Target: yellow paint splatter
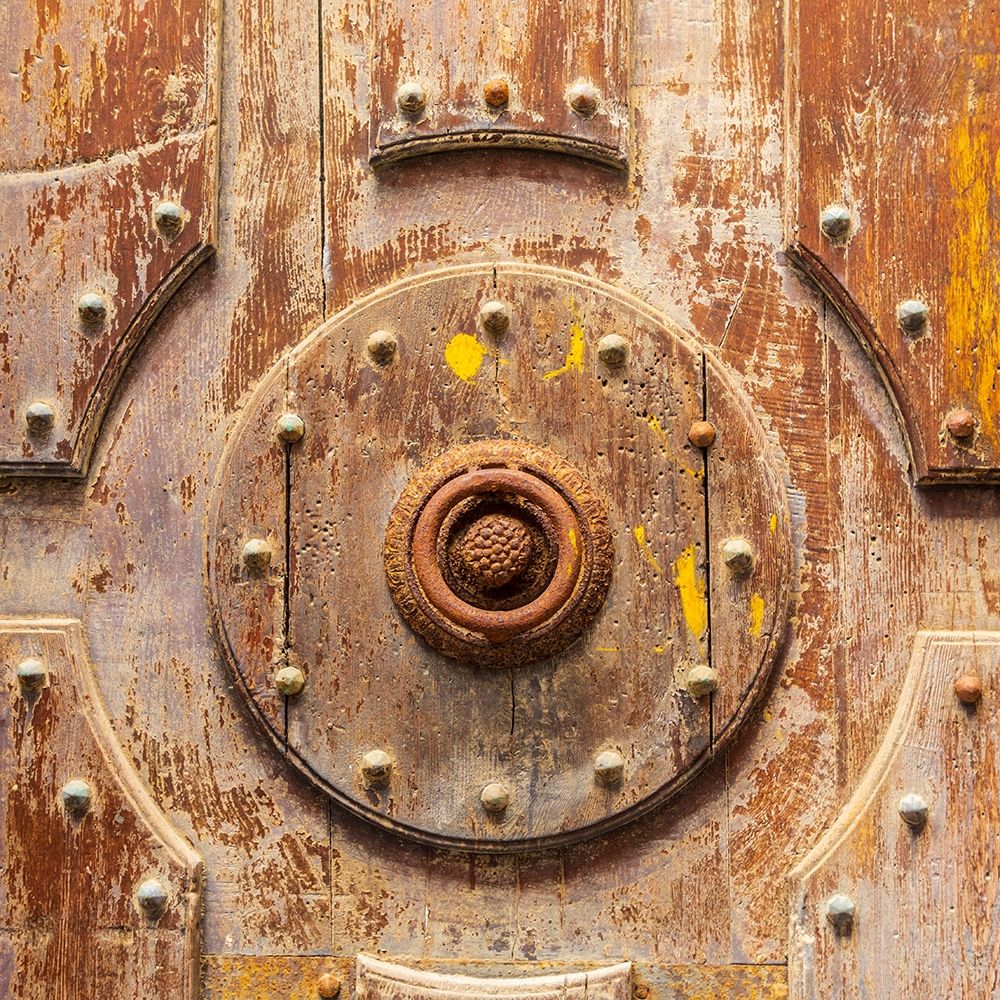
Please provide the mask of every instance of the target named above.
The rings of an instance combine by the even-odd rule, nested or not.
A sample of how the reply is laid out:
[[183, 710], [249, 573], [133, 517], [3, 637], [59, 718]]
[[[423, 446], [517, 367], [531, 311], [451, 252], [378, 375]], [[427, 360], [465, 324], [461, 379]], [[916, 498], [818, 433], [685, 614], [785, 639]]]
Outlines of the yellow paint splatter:
[[[572, 546], [575, 553], [579, 554], [579, 548], [575, 530], [570, 528], [569, 535], [570, 543]], [[567, 565], [567, 575], [572, 575], [574, 570], [573, 564]]]
[[654, 653], [661, 655], [665, 652], [665, 647], [662, 645], [654, 645], [653, 648]]
[[771, 513], [769, 525], [771, 534], [774, 535], [776, 534], [778, 522], [778, 518], [776, 513]]
[[655, 557], [649, 544], [646, 538], [646, 531], [644, 526], [640, 525], [633, 528], [633, 533], [641, 553], [646, 560], [656, 573], [662, 576], [663, 570]]
[[748, 632], [751, 636], [759, 637], [762, 631], [765, 608], [765, 602], [762, 596], [757, 593], [753, 593], [750, 598], [749, 617], [750, 621]]
[[708, 612], [705, 580], [697, 575], [695, 547], [691, 545], [684, 549], [673, 565], [675, 583], [680, 596], [683, 614], [689, 630], [696, 639], [700, 639], [706, 631], [708, 622]]
[[667, 435], [656, 415], [651, 415], [647, 417], [647, 424], [659, 440], [662, 451], [672, 460], [672, 456]]
[[620, 651], [620, 647], [596, 647], [596, 651], [600, 652], [604, 652], [615, 653]]
[[474, 336], [462, 332], [453, 336], [446, 345], [444, 355], [446, 363], [457, 377], [467, 382], [473, 380], [479, 371], [488, 349]]
[[583, 367], [585, 344], [585, 336], [583, 327], [575, 320], [570, 323], [569, 332], [569, 344], [565, 359], [565, 364], [560, 368], [543, 374], [543, 380], [548, 380], [572, 371], [583, 372]]

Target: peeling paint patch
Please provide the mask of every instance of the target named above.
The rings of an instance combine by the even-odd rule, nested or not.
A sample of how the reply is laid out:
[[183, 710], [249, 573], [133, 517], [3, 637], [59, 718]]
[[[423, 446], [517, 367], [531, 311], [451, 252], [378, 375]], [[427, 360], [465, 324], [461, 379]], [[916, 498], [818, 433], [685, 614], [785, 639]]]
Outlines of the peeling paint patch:
[[685, 621], [689, 630], [696, 639], [700, 639], [707, 629], [708, 617], [705, 580], [697, 575], [695, 546], [691, 545], [684, 549], [673, 565], [675, 583], [678, 589]]
[[646, 538], [646, 531], [644, 526], [640, 525], [633, 529], [634, 536], [640, 551], [647, 562], [657, 574], [662, 576], [663, 572], [662, 568], [655, 557]]
[[452, 337], [446, 345], [444, 354], [445, 360], [452, 372], [460, 379], [467, 382], [472, 381], [478, 373], [488, 349], [474, 335], [459, 333]]

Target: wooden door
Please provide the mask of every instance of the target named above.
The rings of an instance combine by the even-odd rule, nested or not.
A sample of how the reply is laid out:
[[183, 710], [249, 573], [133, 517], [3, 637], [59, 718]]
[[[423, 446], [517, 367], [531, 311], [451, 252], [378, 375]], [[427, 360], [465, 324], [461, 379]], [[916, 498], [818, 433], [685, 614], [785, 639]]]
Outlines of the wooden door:
[[4, 675], [0, 714], [0, 996], [18, 998], [482, 1000], [872, 1000], [1000, 997], [998, 846], [1000, 622], [1000, 268], [998, 12], [987, 3], [734, 0], [413, 0], [111, 0], [98, 4], [11, 1], [1, 13], [7, 72], [0, 93], [0, 362], [0, 646]]

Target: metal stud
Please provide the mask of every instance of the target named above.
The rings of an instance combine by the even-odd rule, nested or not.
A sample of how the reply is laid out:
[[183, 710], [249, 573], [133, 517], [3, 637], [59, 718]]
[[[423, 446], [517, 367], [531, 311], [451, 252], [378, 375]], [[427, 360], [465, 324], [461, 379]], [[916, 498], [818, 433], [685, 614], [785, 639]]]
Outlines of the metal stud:
[[170, 201], [164, 201], [157, 205], [154, 211], [154, 220], [158, 230], [165, 235], [172, 236], [180, 232], [184, 223], [184, 213], [180, 206]]
[[278, 670], [274, 676], [274, 686], [284, 696], [291, 697], [301, 692], [305, 686], [306, 680], [304, 673], [298, 668], [291, 666], [287, 666]]
[[28, 406], [25, 412], [26, 425], [29, 433], [40, 436], [50, 432], [54, 424], [55, 416], [53, 407], [48, 403], [41, 401], [35, 401]]
[[688, 439], [691, 444], [696, 447], [706, 449], [712, 446], [716, 440], [717, 432], [714, 424], [708, 421], [696, 421], [692, 423], [688, 433]]
[[293, 443], [298, 441], [304, 436], [304, 423], [301, 417], [292, 412], [286, 412], [279, 417], [276, 423], [276, 432], [279, 438], [288, 443]]
[[842, 242], [850, 235], [852, 227], [852, 217], [850, 209], [843, 205], [833, 203], [822, 210], [820, 222], [821, 228], [828, 239], [834, 242]]
[[910, 299], [897, 304], [896, 315], [898, 324], [905, 333], [911, 336], [919, 335], [926, 328], [929, 317], [929, 310], [926, 304], [918, 300]]
[[403, 114], [414, 116], [421, 114], [426, 109], [426, 91], [417, 81], [407, 81], [400, 86], [396, 94], [397, 105]]
[[622, 780], [625, 762], [623, 757], [617, 750], [607, 750], [600, 753], [595, 757], [594, 766], [595, 779], [601, 784], [608, 786], [616, 784]]
[[323, 973], [317, 981], [317, 996], [322, 1000], [335, 1000], [339, 995], [341, 991], [341, 982], [339, 978], [332, 973]]
[[242, 550], [242, 561], [245, 568], [251, 573], [262, 574], [266, 572], [270, 565], [272, 557], [271, 547], [266, 539], [258, 538], [252, 538], [245, 543]]
[[708, 665], [696, 665], [689, 670], [686, 680], [686, 687], [690, 695], [695, 698], [702, 698], [714, 692], [718, 686], [718, 673]]
[[500, 109], [504, 107], [508, 104], [510, 96], [510, 90], [508, 82], [502, 78], [495, 78], [490, 80], [484, 85], [483, 92], [483, 96], [486, 104], [493, 109]]
[[928, 804], [923, 797], [915, 793], [907, 793], [899, 802], [898, 809], [901, 817], [907, 825], [915, 829], [920, 829], [926, 824], [928, 816]]
[[392, 769], [392, 761], [388, 754], [380, 749], [374, 749], [364, 754], [361, 761], [361, 774], [367, 784], [374, 786], [383, 785], [389, 780]]
[[398, 345], [396, 337], [391, 332], [379, 330], [372, 333], [369, 337], [367, 343], [367, 350], [372, 361], [380, 365], [387, 365], [396, 354]]
[[88, 783], [82, 780], [74, 779], [65, 784], [61, 790], [61, 798], [66, 809], [71, 812], [81, 814], [89, 810], [92, 800], [92, 791]]
[[567, 100], [572, 110], [581, 117], [590, 118], [596, 113], [600, 102], [600, 94], [594, 85], [588, 82], [582, 82], [571, 87], [567, 93]]
[[617, 334], [608, 334], [600, 339], [597, 346], [598, 356], [602, 363], [609, 367], [620, 367], [626, 362], [628, 351], [628, 345], [625, 339]]
[[44, 685], [47, 675], [44, 663], [36, 658], [30, 657], [23, 660], [16, 669], [16, 675], [21, 688], [25, 691], [36, 691]]
[[162, 914], [168, 901], [168, 894], [162, 883], [157, 879], [150, 879], [143, 882], [140, 886], [137, 893], [137, 899], [140, 909], [150, 917], [156, 917]]
[[107, 310], [105, 299], [99, 294], [92, 292], [87, 292], [80, 297], [77, 304], [78, 313], [80, 318], [84, 323], [95, 324], [103, 322], [106, 318]]
[[483, 807], [487, 812], [495, 814], [503, 812], [509, 804], [510, 798], [508, 790], [503, 784], [496, 782], [490, 782], [482, 789], [480, 800]]
[[483, 305], [479, 313], [480, 321], [484, 329], [496, 336], [504, 334], [509, 328], [511, 320], [510, 310], [506, 303], [496, 300], [492, 300]]
[[966, 674], [961, 676], [955, 681], [954, 690], [957, 697], [963, 704], [974, 705], [982, 698], [982, 683], [979, 677], [974, 674]]
[[974, 416], [967, 408], [958, 407], [951, 410], [946, 417], [947, 430], [953, 438], [962, 441], [966, 441], [974, 435], [976, 427], [976, 420]]
[[722, 547], [723, 561], [732, 573], [736, 576], [745, 577], [752, 571], [754, 559], [753, 550], [750, 544], [744, 537], [734, 537], [725, 540]]
[[826, 905], [826, 915], [828, 920], [838, 933], [848, 933], [852, 930], [855, 912], [855, 904], [850, 897], [842, 893], [837, 893], [830, 897]]

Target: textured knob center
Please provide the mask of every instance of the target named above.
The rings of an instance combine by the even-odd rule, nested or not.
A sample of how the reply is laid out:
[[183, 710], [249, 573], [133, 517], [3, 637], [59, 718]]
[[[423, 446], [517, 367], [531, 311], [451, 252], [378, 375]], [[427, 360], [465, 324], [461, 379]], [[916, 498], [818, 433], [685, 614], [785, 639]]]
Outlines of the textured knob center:
[[503, 587], [521, 575], [528, 567], [534, 554], [531, 533], [524, 523], [513, 517], [503, 514], [488, 514], [470, 525], [461, 543], [459, 553], [470, 574], [486, 590], [495, 590]]

